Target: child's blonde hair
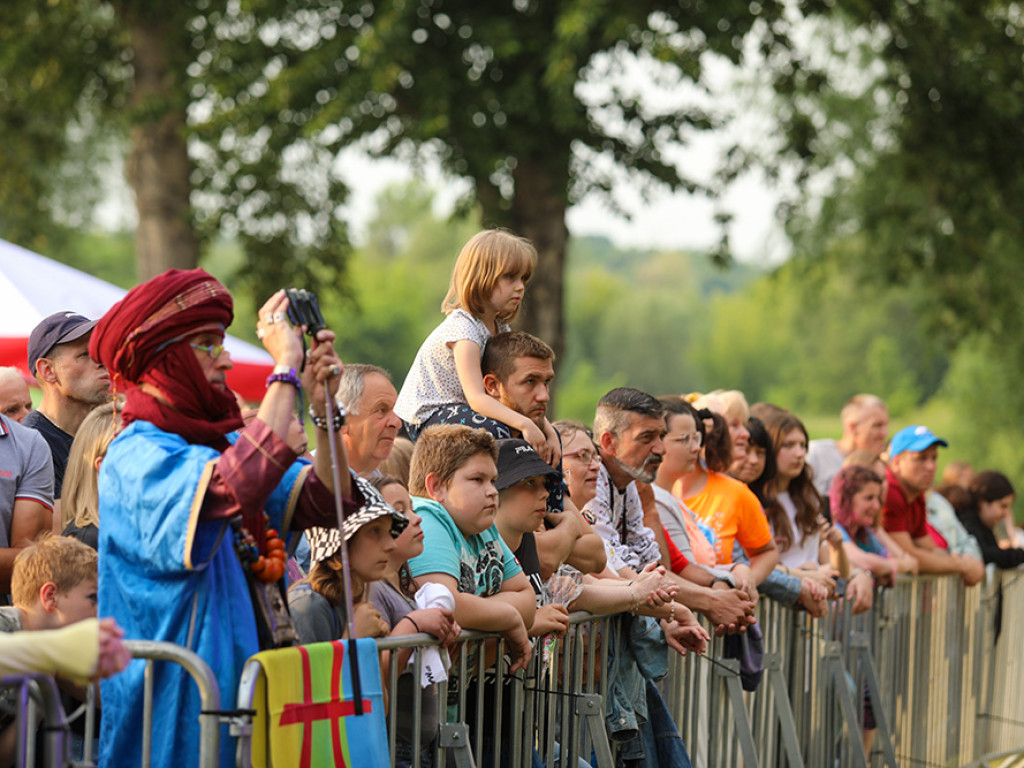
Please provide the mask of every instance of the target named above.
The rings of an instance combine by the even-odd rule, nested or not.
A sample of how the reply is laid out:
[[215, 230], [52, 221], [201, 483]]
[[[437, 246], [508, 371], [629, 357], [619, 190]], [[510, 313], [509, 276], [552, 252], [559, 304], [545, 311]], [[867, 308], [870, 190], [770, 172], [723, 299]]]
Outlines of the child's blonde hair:
[[[454, 266], [449, 288], [441, 307], [442, 311], [447, 313], [460, 308], [477, 317], [485, 313], [489, 299], [503, 274], [522, 275], [524, 282], [529, 280], [536, 266], [537, 252], [531, 242], [504, 229], [483, 230], [473, 236], [462, 249]], [[514, 319], [518, 313], [518, 304], [515, 309], [497, 315], [498, 319], [508, 322]]]
[[427, 475], [433, 473], [441, 486], [447, 486], [457, 470], [475, 456], [483, 454], [497, 462], [498, 452], [497, 442], [488, 432], [463, 425], [449, 424], [429, 426], [418, 438], [412, 456], [408, 489], [412, 495], [427, 497], [426, 482]]
[[11, 592], [14, 605], [27, 607], [35, 602], [43, 586], [48, 583], [54, 583], [57, 593], [66, 594], [88, 579], [97, 579], [97, 552], [79, 540], [46, 532], [19, 552], [14, 562], [11, 580]]
[[77, 526], [99, 525], [98, 502], [98, 471], [95, 466], [96, 459], [104, 457], [120, 424], [120, 412], [122, 404], [115, 400], [99, 406], [92, 410], [79, 427], [69, 454], [61, 495], [61, 522], [62, 528], [74, 521]]

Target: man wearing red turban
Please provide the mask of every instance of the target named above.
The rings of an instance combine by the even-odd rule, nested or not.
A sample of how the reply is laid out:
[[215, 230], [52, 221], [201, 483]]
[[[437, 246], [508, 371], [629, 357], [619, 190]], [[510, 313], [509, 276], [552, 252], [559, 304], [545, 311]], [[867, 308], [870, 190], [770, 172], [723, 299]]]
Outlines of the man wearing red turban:
[[[271, 529], [288, 533], [314, 526], [337, 527], [327, 429], [341, 429], [325, 419], [325, 399], [336, 392], [342, 368], [329, 330], [319, 331], [306, 358], [301, 384], [295, 370], [303, 368], [302, 330], [287, 323], [288, 300], [283, 290], [273, 295], [260, 309], [256, 331], [277, 365], [255, 419], [244, 428], [235, 398], [224, 381], [232, 361], [222, 342], [233, 317], [233, 301], [224, 286], [202, 270], [171, 270], [133, 289], [98, 322], [90, 340], [90, 354], [109, 369], [115, 389], [126, 393], [122, 431], [110, 445], [99, 476], [99, 613], [116, 618], [129, 638], [168, 641], [194, 650], [211, 665], [226, 701], [234, 695], [245, 659], [281, 639], [273, 610], [263, 610], [282, 594], [283, 543]], [[155, 673], [152, 765], [185, 766], [197, 760], [199, 698], [194, 682], [176, 665], [157, 665]], [[100, 763], [106, 766], [139, 765], [144, 665], [136, 662], [120, 676], [104, 682]], [[315, 464], [299, 459], [285, 441], [299, 389], [304, 389], [313, 412], [318, 447]], [[342, 497], [354, 493], [341, 442], [337, 439]], [[221, 739], [221, 765], [234, 765], [232, 739]], [[359, 504], [345, 501], [346, 512]]]

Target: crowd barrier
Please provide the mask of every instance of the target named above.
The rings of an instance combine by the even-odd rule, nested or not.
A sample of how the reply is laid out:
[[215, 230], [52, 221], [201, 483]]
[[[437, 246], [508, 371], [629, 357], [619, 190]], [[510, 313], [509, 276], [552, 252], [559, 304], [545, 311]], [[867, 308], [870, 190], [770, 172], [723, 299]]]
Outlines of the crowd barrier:
[[[957, 577], [923, 577], [904, 579], [893, 588], [877, 590], [872, 611], [853, 617], [844, 601], [835, 601], [827, 617], [819, 620], [764, 599], [759, 602], [759, 621], [764, 637], [764, 674], [756, 691], [742, 691], [737, 660], [725, 658], [722, 639], [713, 639], [705, 655], [670, 655], [670, 672], [659, 684], [696, 768], [727, 766], [842, 766], [960, 766], [977, 763], [980, 756], [1024, 751], [1024, 718], [1020, 704], [1024, 681], [1024, 571], [992, 572], [983, 586], [966, 589]], [[488, 753], [500, 754], [510, 768], [530, 767], [534, 748], [547, 767], [576, 768], [581, 758], [601, 768], [612, 768], [615, 749], [605, 729], [608, 646], [602, 641], [615, 618], [573, 614], [568, 635], [544, 653], [539, 642], [527, 673], [511, 677], [489, 661], [503, 653], [500, 639], [480, 633], [465, 633], [453, 657], [452, 682], [439, 684], [438, 724], [432, 745], [421, 742], [419, 697], [413, 703], [411, 765], [419, 768], [422, 748], [436, 766], [483, 767]], [[179, 663], [194, 677], [202, 695], [202, 742], [198, 747], [200, 768], [216, 764], [219, 739], [228, 732], [248, 738], [245, 685], [236, 712], [222, 713], [216, 683], [205, 664], [193, 654], [170, 644], [130, 642], [133, 655], [153, 663]], [[45, 766], [69, 766], [66, 721], [49, 678], [5, 678], [1, 684], [18, 686], [24, 723], [33, 721], [32, 701], [37, 699], [46, 725]], [[877, 729], [869, 754], [861, 747], [864, 702], [870, 701]], [[428, 635], [379, 640], [379, 650], [434, 645]], [[35, 741], [24, 735], [19, 744], [20, 765], [33, 765]], [[390, 759], [395, 762], [398, 707], [389, 707]], [[387, 684], [391, 703], [399, 701], [398, 670], [393, 666]], [[420, 677], [420, 654], [413, 655], [413, 675]], [[153, 705], [149, 695], [144, 720], [148, 730]], [[248, 766], [245, 748], [239, 750], [239, 766]], [[91, 752], [74, 765], [92, 766]]]

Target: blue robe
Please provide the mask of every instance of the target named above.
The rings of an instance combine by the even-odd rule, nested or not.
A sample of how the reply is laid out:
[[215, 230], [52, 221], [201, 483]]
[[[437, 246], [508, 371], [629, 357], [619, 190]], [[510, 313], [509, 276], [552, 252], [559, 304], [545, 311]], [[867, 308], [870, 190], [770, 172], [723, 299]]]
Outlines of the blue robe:
[[[242, 567], [234, 549], [232, 531], [227, 521], [200, 522], [199, 512], [219, 451], [206, 446], [194, 445], [145, 421], [131, 423], [110, 445], [99, 475], [99, 616], [113, 616], [125, 630], [127, 639], [164, 640], [193, 650], [211, 666], [220, 688], [223, 709], [233, 709], [243, 663], [259, 650], [254, 613]], [[155, 670], [152, 764], [154, 768], [198, 765], [200, 699], [196, 685], [180, 665], [156, 661]], [[144, 660], [133, 661], [124, 672], [102, 682], [101, 767], [141, 765]], [[299, 491], [310, 465], [300, 460], [288, 469], [264, 507], [273, 528], [288, 530]], [[221, 727], [220, 766], [234, 766], [235, 740]]]

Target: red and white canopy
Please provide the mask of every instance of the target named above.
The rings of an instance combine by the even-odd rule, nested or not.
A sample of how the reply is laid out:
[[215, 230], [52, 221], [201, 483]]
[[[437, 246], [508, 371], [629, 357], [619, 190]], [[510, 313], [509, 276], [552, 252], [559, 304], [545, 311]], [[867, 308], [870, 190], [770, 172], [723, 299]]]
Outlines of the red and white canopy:
[[[17, 367], [31, 380], [27, 367], [27, 341], [32, 329], [46, 316], [61, 310], [74, 311], [93, 319], [98, 318], [125, 295], [125, 290], [66, 265], [49, 259], [6, 241], [0, 239], [0, 365]], [[235, 365], [227, 374], [228, 385], [247, 400], [260, 402], [265, 391], [265, 380], [273, 368], [273, 360], [263, 349], [228, 335], [225, 344]]]

